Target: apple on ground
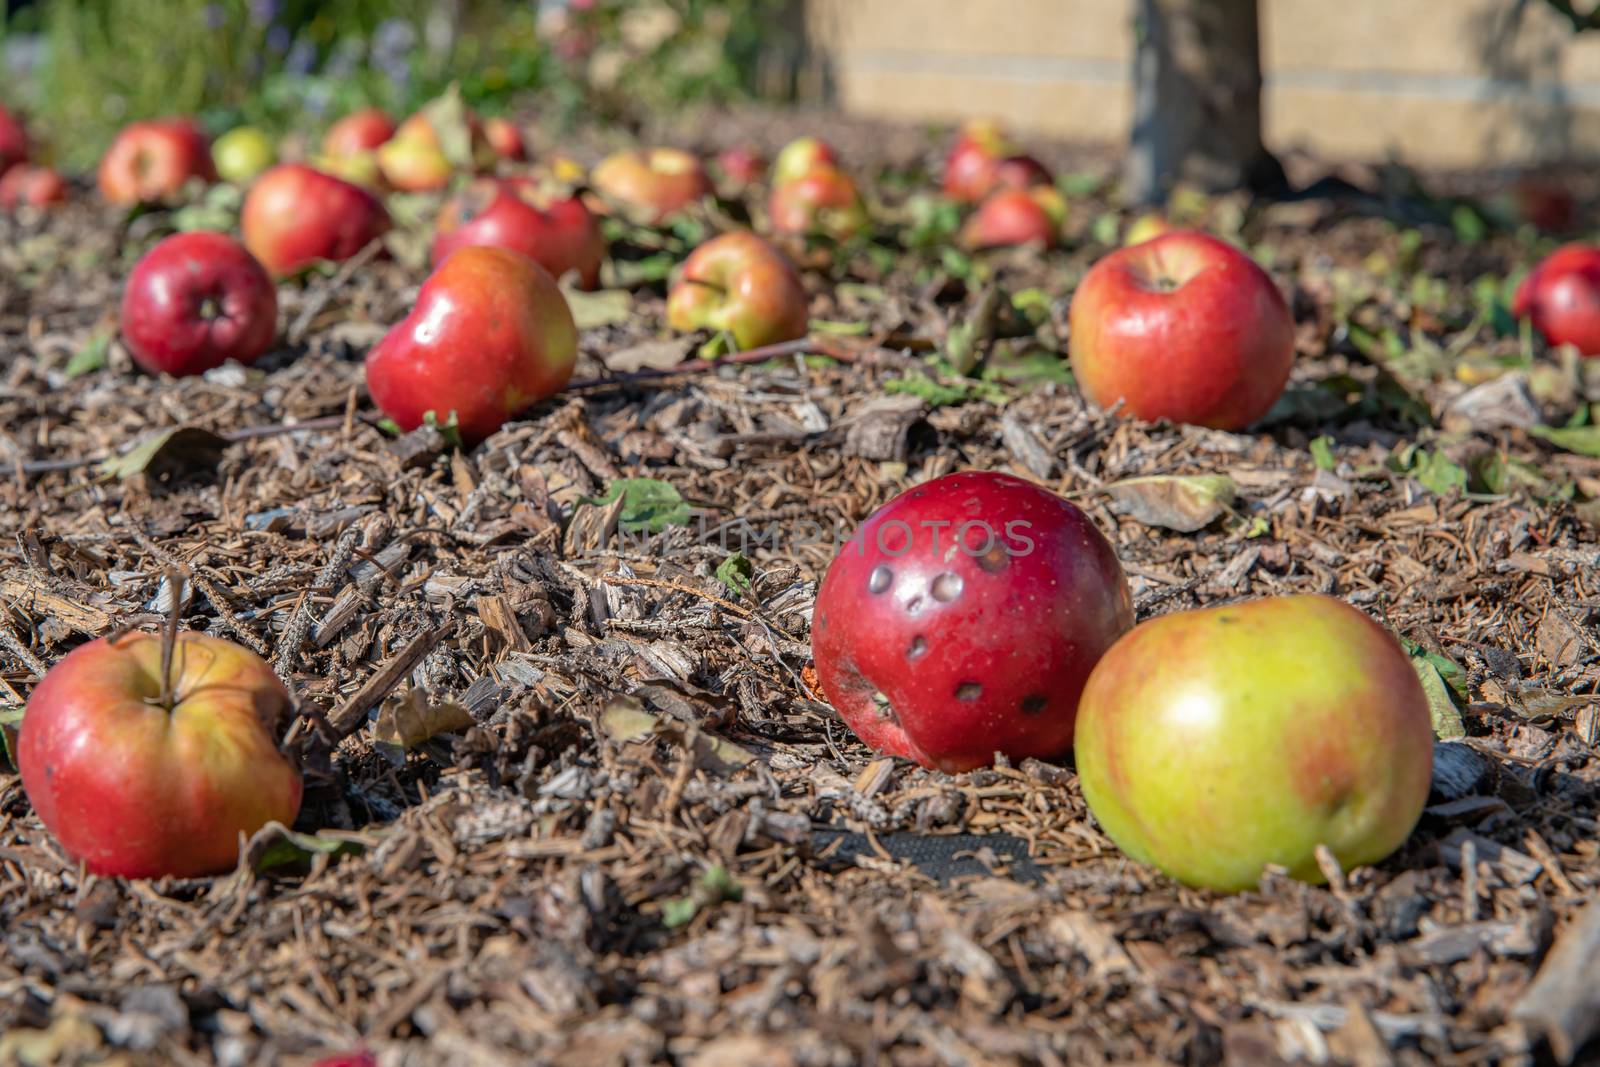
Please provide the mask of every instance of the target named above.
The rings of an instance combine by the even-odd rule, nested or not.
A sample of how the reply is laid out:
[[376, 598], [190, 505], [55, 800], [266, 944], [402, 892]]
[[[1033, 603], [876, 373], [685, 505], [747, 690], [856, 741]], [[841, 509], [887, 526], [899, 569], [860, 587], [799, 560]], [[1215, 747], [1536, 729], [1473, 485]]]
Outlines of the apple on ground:
[[1564, 183], [1536, 174], [1524, 174], [1514, 184], [1511, 191], [1511, 200], [1514, 212], [1518, 219], [1548, 233], [1560, 233], [1571, 230], [1578, 221], [1578, 207], [1572, 192]]
[[716, 165], [726, 182], [735, 187], [742, 187], [759, 182], [766, 168], [765, 161], [756, 149], [748, 145], [735, 145], [721, 151], [716, 158]]
[[642, 223], [657, 224], [699, 201], [711, 192], [711, 184], [699, 160], [688, 152], [670, 148], [652, 148], [644, 150], [618, 152], [606, 158], [595, 167], [591, 175], [591, 185], [606, 200], [617, 205], [631, 218]]
[[978, 203], [998, 187], [1019, 189], [1052, 184], [1053, 180], [1049, 170], [1035, 158], [1019, 153], [996, 120], [971, 120], [964, 125], [946, 160], [943, 178], [943, 189], [947, 197], [962, 203]]
[[278, 729], [291, 710], [290, 697], [267, 663], [250, 651], [219, 638], [187, 632], [176, 635], [169, 655], [163, 655], [163, 638], [147, 633], [127, 633], [79, 646], [53, 667], [28, 699], [18, 741], [17, 758], [23, 786], [36, 813], [66, 852], [96, 874], [131, 878], [203, 876], [233, 869], [241, 840], [273, 820], [291, 826], [300, 806], [302, 785], [299, 773], [278, 749]]
[[808, 299], [799, 275], [784, 255], [752, 232], [725, 233], [700, 245], [690, 254], [668, 296], [667, 321], [673, 329], [684, 331], [705, 328], [730, 332], [739, 348], [744, 350], [804, 337], [808, 326]]
[[1600, 246], [1572, 243], [1558, 248], [1538, 264], [1520, 283], [1515, 293], [1511, 310], [1517, 318], [1531, 320], [1532, 326], [1552, 345], [1572, 344], [1584, 357], [1600, 356]]
[[1294, 322], [1286, 301], [1270, 277], [1243, 252], [1211, 236], [1193, 231], [1176, 231], [1146, 242], [1114, 251], [1094, 264], [1075, 291], [1069, 313], [1069, 350], [1073, 372], [1084, 395], [1105, 409], [1121, 401], [1123, 413], [1145, 420], [1163, 419], [1227, 430], [1239, 430], [1265, 415], [1283, 392], [1294, 358]]
[[960, 235], [960, 242], [969, 247], [978, 248], [1032, 245], [1047, 248], [1055, 244], [1066, 213], [1066, 203], [1054, 186], [1043, 185], [1025, 189], [1001, 188], [990, 194], [964, 225]]
[[183, 376], [205, 373], [231, 359], [247, 366], [269, 348], [276, 334], [277, 299], [275, 286], [264, 268], [243, 246], [225, 234], [196, 230], [167, 237], [140, 259], [128, 277], [120, 306], [120, 328], [134, 361], [149, 372]]
[[794, 180], [775, 186], [770, 196], [768, 206], [770, 226], [775, 233], [790, 235], [822, 235], [837, 241], [844, 241], [865, 229], [870, 221], [865, 205], [853, 180], [841, 171], [828, 167], [822, 167]]
[[823, 692], [855, 733], [873, 749], [952, 772], [988, 765], [998, 751], [1013, 760], [1061, 758], [1072, 745], [1079, 695], [1098, 658], [1134, 623], [1130, 592], [1114, 551], [1089, 518], [1077, 507], [1039, 486], [1002, 473], [963, 472], [938, 478], [900, 494], [872, 514], [835, 557], [820, 587], [813, 616], [812, 648]]
[[1089, 808], [1114, 842], [1137, 861], [1155, 865], [1186, 884], [1232, 892], [1255, 887], [1266, 865], [1279, 865], [1303, 881], [1322, 882], [1315, 849], [1325, 845], [1343, 869], [1379, 861], [1400, 847], [1415, 826], [1429, 793], [1434, 739], [1427, 699], [1408, 657], [1393, 637], [1355, 608], [1333, 598], [1299, 594], [1159, 616], [1138, 626], [1104, 654], [1089, 680], [1079, 706], [1076, 763]]
[[403, 137], [398, 135], [375, 150], [374, 157], [381, 175], [389, 186], [403, 192], [429, 192], [445, 189], [456, 170], [436, 140], [413, 136]]
[[829, 144], [814, 136], [803, 136], [788, 143], [780, 151], [774, 161], [771, 170], [772, 183], [776, 186], [800, 179], [816, 171], [826, 169], [838, 169], [837, 155]]
[[168, 119], [131, 123], [119, 132], [99, 164], [97, 179], [101, 195], [110, 203], [124, 205], [165, 200], [176, 196], [191, 179], [213, 182], [216, 177], [208, 140], [195, 122], [188, 119]]
[[381, 202], [363, 188], [301, 164], [281, 164], [262, 175], [251, 187], [242, 205], [241, 228], [245, 246], [274, 276], [285, 276], [319, 261], [343, 262], [388, 231], [391, 221]]
[[577, 354], [577, 332], [570, 308], [551, 275], [527, 256], [503, 248], [466, 247], [451, 254], [424, 283], [411, 314], [388, 332], [366, 357], [366, 378], [372, 399], [403, 431], [417, 428], [431, 412], [442, 426], [453, 416], [462, 439], [471, 444], [490, 436], [509, 419], [562, 389], [571, 377]]
[[599, 223], [579, 197], [550, 198], [542, 195], [537, 183], [525, 178], [481, 179], [444, 205], [437, 222], [431, 257], [436, 267], [459, 248], [477, 246], [506, 248], [530, 257], [559, 280], [570, 271], [577, 273], [581, 289], [597, 289], [606, 247]]
[[1175, 227], [1168, 222], [1165, 217], [1157, 213], [1147, 213], [1137, 218], [1129, 225], [1123, 242], [1125, 246], [1137, 245], [1174, 231]]
[[518, 127], [507, 119], [500, 117], [493, 117], [484, 121], [483, 126], [484, 137], [499, 160], [509, 162], [519, 162], [526, 161], [528, 157], [525, 141]]
[[220, 178], [229, 182], [244, 183], [250, 181], [276, 162], [276, 149], [270, 137], [261, 129], [251, 126], [243, 126], [232, 129], [218, 138], [212, 147], [212, 155], [216, 171]]
[[329, 157], [345, 157], [361, 155], [377, 148], [394, 136], [396, 127], [388, 114], [378, 108], [367, 108], [359, 110], [336, 121], [327, 131], [322, 142], [322, 153]]
[[379, 195], [391, 191], [379, 164], [376, 150], [367, 150], [337, 157], [323, 154], [312, 157], [309, 163], [314, 169], [342, 180], [362, 187]]
[[24, 125], [20, 119], [3, 107], [0, 107], [0, 174], [4, 174], [13, 165], [27, 161], [29, 157], [28, 141]]
[[0, 177], [0, 209], [14, 210], [20, 207], [46, 208], [65, 202], [68, 198], [68, 187], [60, 174], [51, 168], [25, 163], [18, 163], [7, 169]]

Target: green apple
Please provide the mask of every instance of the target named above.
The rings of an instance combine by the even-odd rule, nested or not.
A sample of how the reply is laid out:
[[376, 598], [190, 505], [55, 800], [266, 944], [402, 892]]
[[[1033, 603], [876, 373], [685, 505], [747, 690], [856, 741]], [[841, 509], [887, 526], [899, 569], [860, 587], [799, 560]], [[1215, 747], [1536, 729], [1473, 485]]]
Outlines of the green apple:
[[1255, 887], [1266, 864], [1280, 865], [1302, 881], [1323, 881], [1315, 850], [1324, 844], [1344, 868], [1377, 862], [1396, 850], [1412, 832], [1429, 793], [1434, 739], [1426, 697], [1412, 665], [1394, 637], [1354, 607], [1323, 596], [1286, 596], [1162, 616], [1143, 623], [1120, 639], [1095, 666], [1079, 705], [1075, 746], [1078, 771], [1091, 811], [1122, 851], [1192, 886], [1234, 891]]
[[276, 163], [276, 151], [272, 139], [261, 129], [251, 126], [235, 127], [217, 139], [212, 148], [213, 159], [218, 175], [228, 182], [246, 183]]

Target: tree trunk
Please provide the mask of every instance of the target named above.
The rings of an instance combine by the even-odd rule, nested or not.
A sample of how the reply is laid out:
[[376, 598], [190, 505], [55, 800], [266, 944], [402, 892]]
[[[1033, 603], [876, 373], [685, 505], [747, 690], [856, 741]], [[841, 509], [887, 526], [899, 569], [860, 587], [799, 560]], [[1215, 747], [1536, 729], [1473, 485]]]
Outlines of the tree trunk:
[[1134, 118], [1125, 177], [1130, 200], [1147, 206], [1164, 200], [1175, 182], [1182, 180], [1212, 192], [1244, 187], [1259, 192], [1283, 192], [1287, 185], [1282, 167], [1262, 143], [1260, 39], [1257, 0], [1136, 0], [1138, 15], [1134, 72], [1135, 93]]

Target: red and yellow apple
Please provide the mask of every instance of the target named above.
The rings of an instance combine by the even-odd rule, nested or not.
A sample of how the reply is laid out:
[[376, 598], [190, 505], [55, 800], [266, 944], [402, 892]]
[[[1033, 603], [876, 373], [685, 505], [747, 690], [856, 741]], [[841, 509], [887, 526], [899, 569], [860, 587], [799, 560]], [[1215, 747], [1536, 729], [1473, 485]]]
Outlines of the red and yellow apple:
[[525, 141], [518, 127], [510, 120], [500, 117], [492, 117], [483, 122], [483, 133], [486, 140], [499, 160], [509, 162], [520, 162], [528, 159]]
[[533, 404], [560, 391], [571, 377], [577, 354], [577, 332], [570, 308], [549, 272], [527, 257], [503, 248], [465, 247], [451, 254], [424, 283], [412, 312], [372, 349], [366, 359], [367, 384], [373, 400], [403, 431], [419, 427], [430, 413], [444, 426], [453, 418], [464, 442], [478, 442]]
[[1294, 355], [1294, 322], [1286, 301], [1268, 274], [1243, 252], [1215, 238], [1193, 231], [1176, 231], [1141, 244], [1116, 250], [1095, 263], [1074, 293], [1069, 314], [1069, 349], [1073, 371], [1082, 392], [1097, 405], [1108, 408], [1120, 401], [1126, 414], [1145, 420], [1162, 419], [1236, 431], [1262, 417], [1280, 397], [1288, 378]]
[[48, 208], [68, 200], [68, 188], [60, 174], [53, 169], [24, 162], [13, 165], [0, 175], [0, 209], [13, 210], [19, 207]]
[[1377, 862], [1396, 850], [1412, 832], [1429, 794], [1434, 739], [1427, 699], [1408, 657], [1393, 637], [1355, 608], [1332, 598], [1301, 594], [1159, 616], [1140, 625], [1117, 642], [1097, 664], [1079, 702], [1075, 759], [1085, 796], [1096, 819], [1123, 851], [1189, 885], [1234, 892], [1254, 887], [1269, 863], [1309, 882], [1324, 881], [1315, 850], [1324, 845], [1344, 869]]
[[421, 136], [401, 136], [397, 135], [375, 150], [374, 155], [378, 169], [388, 185], [401, 192], [429, 192], [445, 189], [455, 172], [455, 167], [435, 139]]
[[342, 262], [388, 231], [391, 221], [381, 202], [363, 188], [301, 164], [283, 164], [260, 176], [246, 195], [241, 214], [241, 228], [245, 246], [275, 277], [287, 275], [319, 261]]
[[273, 281], [259, 262], [233, 238], [217, 232], [197, 231], [168, 236], [140, 259], [128, 277], [120, 307], [120, 330], [136, 363], [152, 373], [186, 376], [204, 373], [231, 359], [247, 366], [269, 348], [276, 334], [277, 297]]
[[1538, 264], [1520, 283], [1514, 295], [1512, 311], [1517, 318], [1531, 320], [1533, 327], [1552, 345], [1572, 344], [1584, 356], [1600, 356], [1600, 246], [1574, 243], [1558, 248]]
[[596, 289], [606, 248], [599, 224], [578, 196], [553, 199], [542, 196], [536, 183], [526, 178], [480, 180], [443, 205], [438, 221], [431, 256], [436, 267], [458, 249], [471, 246], [498, 247], [516, 251], [533, 259], [559, 280], [565, 273], [576, 272], [582, 289]]
[[1035, 158], [1019, 153], [996, 120], [971, 120], [963, 126], [946, 160], [943, 178], [943, 189], [947, 197], [962, 203], [977, 203], [999, 187], [1019, 189], [1052, 184], [1050, 172]]
[[765, 161], [756, 149], [748, 145], [736, 145], [723, 150], [716, 158], [717, 169], [728, 183], [735, 187], [742, 187], [759, 182], [766, 168]]
[[190, 180], [214, 181], [216, 177], [208, 140], [195, 122], [187, 118], [132, 123], [120, 131], [100, 161], [97, 178], [101, 195], [110, 203], [127, 205], [165, 200], [176, 196]]
[[704, 328], [729, 332], [742, 350], [804, 337], [808, 326], [808, 298], [797, 272], [781, 252], [751, 232], [734, 232], [715, 237], [696, 248], [685, 262], [668, 296], [667, 321], [673, 329], [686, 331]]
[[788, 143], [780, 151], [774, 161], [771, 170], [772, 183], [776, 186], [800, 179], [816, 171], [826, 169], [838, 169], [838, 162], [835, 152], [829, 144], [813, 136], [803, 136]]
[[841, 171], [828, 167], [813, 170], [802, 177], [776, 186], [770, 195], [768, 209], [770, 226], [775, 233], [787, 235], [821, 235], [842, 242], [861, 232], [870, 222], [866, 207], [853, 180]]
[[237, 864], [240, 841], [273, 820], [291, 826], [301, 804], [302, 778], [278, 748], [279, 732], [291, 710], [291, 699], [268, 665], [251, 651], [221, 639], [189, 632], [179, 634], [172, 650], [170, 684], [164, 684], [162, 639], [149, 633], [128, 633], [83, 644], [55, 665], [29, 698], [20, 730], [17, 758], [23, 785], [36, 814], [68, 853], [95, 874], [130, 878], [199, 876], [229, 871]]
[[1026, 189], [1001, 188], [990, 194], [964, 225], [960, 235], [961, 244], [975, 248], [1033, 245], [1046, 248], [1055, 245], [1066, 210], [1065, 201], [1053, 186], [1044, 185]]
[[690, 153], [670, 148], [652, 148], [647, 150], [619, 152], [608, 157], [595, 167], [590, 177], [593, 188], [608, 201], [620, 207], [627, 216], [643, 223], [658, 224], [711, 193], [711, 184], [699, 160]]
[[334, 123], [325, 134], [322, 144], [322, 154], [331, 157], [344, 157], [360, 155], [374, 150], [389, 140], [395, 133], [394, 123], [384, 111], [376, 108], [366, 108], [348, 115]]

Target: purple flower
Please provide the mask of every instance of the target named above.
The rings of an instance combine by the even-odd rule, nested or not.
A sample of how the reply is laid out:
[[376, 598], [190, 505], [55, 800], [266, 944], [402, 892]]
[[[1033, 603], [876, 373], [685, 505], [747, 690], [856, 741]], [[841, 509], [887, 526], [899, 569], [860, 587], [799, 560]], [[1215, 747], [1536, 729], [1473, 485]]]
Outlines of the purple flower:
[[301, 39], [295, 42], [284, 62], [284, 69], [290, 74], [300, 76], [308, 75], [314, 67], [317, 56], [316, 47], [309, 40]]
[[276, 53], [283, 53], [290, 45], [290, 34], [287, 28], [281, 25], [273, 25], [268, 31], [266, 37], [266, 44], [268, 49]]
[[249, 0], [249, 16], [252, 24], [259, 27], [269, 25], [275, 20], [281, 9], [280, 0]]

